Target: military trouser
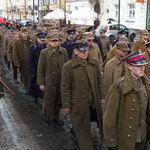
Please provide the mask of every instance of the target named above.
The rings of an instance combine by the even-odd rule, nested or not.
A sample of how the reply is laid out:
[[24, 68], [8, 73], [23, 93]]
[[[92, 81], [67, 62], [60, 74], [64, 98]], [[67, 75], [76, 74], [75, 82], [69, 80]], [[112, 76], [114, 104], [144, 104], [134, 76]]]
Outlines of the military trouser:
[[135, 146], [135, 150], [146, 150], [146, 140], [144, 140], [140, 143], [136, 143]]

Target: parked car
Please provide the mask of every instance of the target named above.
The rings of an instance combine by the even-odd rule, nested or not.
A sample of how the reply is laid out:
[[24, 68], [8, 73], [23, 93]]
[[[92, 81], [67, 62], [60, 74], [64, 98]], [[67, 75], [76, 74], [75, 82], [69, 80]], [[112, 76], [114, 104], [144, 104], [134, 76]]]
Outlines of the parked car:
[[99, 35], [99, 31], [102, 29], [105, 29], [106, 31], [105, 35], [109, 37], [111, 44], [113, 40], [117, 38], [118, 30], [123, 30], [125, 31], [126, 36], [129, 40], [130, 41], [134, 41], [135, 36], [136, 38], [136, 33], [133, 29], [129, 29], [125, 26], [121, 24], [119, 25], [119, 29], [118, 28], [118, 24], [108, 24], [104, 25], [99, 25], [96, 30], [96, 35]]
[[33, 20], [27, 19], [23, 19], [25, 20], [20, 20], [19, 19], [18, 24], [20, 24], [20, 27], [22, 27], [26, 25], [26, 22], [31, 22]]

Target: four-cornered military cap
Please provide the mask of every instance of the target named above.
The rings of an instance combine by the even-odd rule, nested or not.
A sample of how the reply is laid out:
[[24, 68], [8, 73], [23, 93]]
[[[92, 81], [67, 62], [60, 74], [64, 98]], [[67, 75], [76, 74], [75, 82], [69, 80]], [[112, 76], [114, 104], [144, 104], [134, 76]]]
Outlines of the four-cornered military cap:
[[103, 33], [107, 32], [106, 31], [105, 29], [102, 29], [98, 32]]
[[51, 26], [48, 24], [44, 24], [44, 26], [45, 28], [49, 28]]
[[43, 29], [40, 27], [39, 26], [36, 30], [37, 33], [39, 33], [43, 32]]
[[83, 32], [81, 28], [76, 28], [76, 31], [79, 32]]
[[93, 40], [94, 38], [92, 33], [90, 32], [84, 32], [82, 35], [84, 39], [89, 40]]
[[29, 28], [31, 27], [31, 23], [30, 25], [29, 23], [25, 25], [28, 29]]
[[127, 43], [128, 42], [120, 41], [116, 43], [116, 48], [122, 51], [129, 51], [130, 50]]
[[119, 34], [123, 35], [124, 33], [125, 35], [125, 31], [123, 30], [119, 30], [118, 33]]
[[145, 42], [146, 48], [150, 48], [150, 42], [147, 42], [146, 44]]
[[119, 41], [129, 42], [127, 37], [121, 37], [120, 36]]
[[141, 31], [141, 35], [149, 35], [150, 33], [149, 34], [148, 30], [145, 29]]
[[95, 32], [95, 26], [90, 26], [87, 30], [87, 32]]
[[36, 35], [38, 39], [39, 38], [41, 40], [46, 40], [46, 38], [47, 34], [43, 32], [39, 33]]
[[56, 41], [54, 40], [59, 41], [59, 34], [55, 33], [49, 33], [46, 38], [48, 39], [46, 40], [52, 41]]
[[0, 26], [5, 26], [5, 24], [4, 23], [0, 23]]
[[26, 27], [22, 27], [21, 30], [22, 33], [27, 32], [28, 32], [28, 29]]
[[76, 49], [81, 52], [86, 51], [88, 51], [88, 46], [87, 42], [83, 39], [84, 40], [79, 40], [73, 43], [72, 44], [73, 48]]
[[125, 57], [124, 56], [124, 60], [126, 60], [127, 64], [129, 64], [137, 66], [149, 64], [148, 63], [146, 60], [144, 55], [140, 49], [139, 50], [130, 54]]
[[75, 37], [75, 34], [76, 30], [74, 29], [70, 29], [72, 30], [68, 30], [66, 31], [70, 37]]
[[12, 27], [8, 27], [7, 30], [9, 31], [13, 31], [16, 30]]

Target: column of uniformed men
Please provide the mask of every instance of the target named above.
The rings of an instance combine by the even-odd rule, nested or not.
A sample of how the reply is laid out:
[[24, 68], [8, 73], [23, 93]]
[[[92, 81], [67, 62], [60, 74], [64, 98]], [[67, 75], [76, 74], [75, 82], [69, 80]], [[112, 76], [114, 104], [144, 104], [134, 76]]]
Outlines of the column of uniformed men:
[[[150, 138], [150, 63], [150, 45], [149, 32], [142, 29], [140, 39], [133, 44], [133, 50], [131, 47], [126, 37], [122, 36], [124, 32], [119, 30], [118, 34], [118, 38], [113, 42], [114, 46], [110, 49], [110, 43], [108, 37], [105, 36], [105, 29], [100, 30], [100, 35], [96, 37], [94, 28], [90, 27], [87, 29], [79, 26], [76, 28], [59, 27], [54, 24], [47, 23], [47, 24], [34, 25], [27, 23], [25, 27], [22, 27], [19, 32], [16, 28], [17, 26], [13, 24], [6, 29], [4, 24], [0, 24], [0, 79], [3, 74], [4, 66], [4, 57], [7, 68], [11, 70], [9, 64], [11, 63], [15, 84], [18, 84], [18, 70], [25, 89], [25, 93], [34, 97], [34, 101], [38, 103], [38, 98], [43, 99], [43, 110], [45, 114], [45, 122], [53, 124], [64, 125], [64, 122], [60, 119], [59, 115], [61, 107], [67, 114], [71, 113], [72, 126], [78, 142], [80, 150], [94, 150], [94, 146], [91, 133], [91, 122], [96, 121], [99, 128], [100, 137], [105, 147], [111, 150], [143, 150], [147, 149], [147, 143]], [[3, 89], [0, 84], [0, 93]], [[102, 105], [104, 102], [104, 111]]]

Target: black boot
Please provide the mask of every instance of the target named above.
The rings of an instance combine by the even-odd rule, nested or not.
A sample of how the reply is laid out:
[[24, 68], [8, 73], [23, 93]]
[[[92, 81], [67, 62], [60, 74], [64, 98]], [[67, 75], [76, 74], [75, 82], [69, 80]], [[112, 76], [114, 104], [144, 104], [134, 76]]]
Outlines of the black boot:
[[15, 84], [18, 84], [17, 75], [17, 73], [14, 73], [14, 80]]

